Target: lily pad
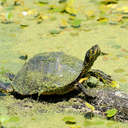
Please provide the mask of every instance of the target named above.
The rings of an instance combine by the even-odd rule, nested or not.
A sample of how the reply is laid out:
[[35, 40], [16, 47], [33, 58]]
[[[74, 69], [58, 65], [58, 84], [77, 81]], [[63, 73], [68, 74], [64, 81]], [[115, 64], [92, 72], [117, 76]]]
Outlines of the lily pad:
[[108, 18], [102, 17], [98, 18], [97, 21], [101, 23], [105, 23], [108, 22]]
[[38, 0], [38, 3], [43, 4], [48, 4], [50, 2], [47, 0]]
[[71, 22], [71, 26], [75, 28], [79, 28], [81, 24], [81, 21], [83, 20], [79, 19], [75, 19]]
[[55, 29], [51, 30], [50, 29], [50, 34], [54, 34], [52, 35], [57, 34], [58, 34], [62, 31]]
[[67, 116], [63, 118], [63, 121], [67, 124], [76, 124], [76, 121], [74, 117], [71, 116]]
[[63, 5], [58, 5], [60, 6], [54, 5], [50, 5], [50, 11], [53, 12], [64, 12], [65, 10], [65, 6]]
[[101, 3], [102, 4], [106, 5], [111, 4], [117, 4], [119, 0], [102, 0]]
[[28, 27], [28, 25], [26, 24], [21, 24], [20, 26], [22, 29]]
[[110, 109], [105, 112], [107, 115], [107, 117], [111, 117], [115, 116], [118, 111], [118, 110], [114, 108], [115, 109]]
[[70, 14], [75, 16], [77, 13], [76, 9], [74, 7], [74, 0], [69, 0], [66, 2], [65, 11]]
[[59, 0], [59, 3], [63, 3], [67, 1], [68, 0]]

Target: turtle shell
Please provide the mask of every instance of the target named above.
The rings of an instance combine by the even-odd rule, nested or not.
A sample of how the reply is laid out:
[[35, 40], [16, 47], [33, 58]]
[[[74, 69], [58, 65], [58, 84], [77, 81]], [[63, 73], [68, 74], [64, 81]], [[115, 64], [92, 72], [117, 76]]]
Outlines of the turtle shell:
[[74, 83], [76, 82], [79, 75], [82, 69], [83, 62], [80, 60], [74, 57], [67, 55], [62, 52], [50, 52], [48, 53], [44, 53], [38, 54], [36, 55], [27, 62], [17, 74], [12, 83], [12, 86], [14, 90], [20, 94], [25, 95], [29, 95], [37, 93], [40, 94], [48, 94], [46, 95], [55, 94], [63, 94], [68, 92], [74, 89]]

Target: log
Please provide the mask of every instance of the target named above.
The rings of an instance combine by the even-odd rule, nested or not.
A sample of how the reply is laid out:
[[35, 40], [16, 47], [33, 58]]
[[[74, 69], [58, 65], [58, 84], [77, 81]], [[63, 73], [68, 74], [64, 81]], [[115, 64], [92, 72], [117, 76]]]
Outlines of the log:
[[90, 88], [86, 89], [86, 94], [91, 98], [87, 98], [89, 103], [90, 103], [94, 106], [96, 107], [94, 108], [102, 113], [104, 113], [106, 110], [115, 108], [116, 109], [119, 111], [117, 113], [113, 118], [120, 121], [128, 121], [128, 94], [127, 94], [124, 92], [123, 91], [111, 88], [103, 88], [99, 89], [95, 88]]

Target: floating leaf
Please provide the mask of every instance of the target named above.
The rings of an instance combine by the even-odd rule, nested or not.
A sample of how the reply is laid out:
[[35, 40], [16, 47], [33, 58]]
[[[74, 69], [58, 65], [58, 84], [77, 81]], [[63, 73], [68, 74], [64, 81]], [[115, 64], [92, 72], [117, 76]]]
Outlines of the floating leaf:
[[118, 111], [118, 110], [114, 108], [115, 109], [110, 109], [105, 112], [107, 115], [107, 117], [111, 117], [115, 116]]
[[71, 116], [66, 116], [68, 117], [64, 117], [63, 120], [66, 124], [76, 124], [76, 122], [75, 118]]
[[62, 31], [55, 29], [53, 30], [52, 31], [51, 29], [50, 34], [58, 34]]
[[26, 24], [21, 24], [20, 26], [21, 28], [25, 28], [29, 26]]
[[63, 3], [67, 1], [68, 0], [59, 0], [59, 3]]
[[125, 70], [121, 68], [117, 68], [119, 69], [115, 69], [114, 72], [116, 73], [120, 73], [125, 72]]
[[81, 21], [83, 20], [79, 19], [75, 19], [71, 22], [71, 26], [75, 28], [76, 28], [80, 27]]
[[38, 0], [38, 3], [41, 4], [48, 4], [50, 2], [47, 0]]
[[14, 4], [13, 5], [15, 6], [24, 5], [24, 1], [20, 0], [14, 0]]
[[65, 6], [66, 5], [62, 4], [58, 6], [56, 5], [50, 5], [50, 10], [53, 12], [64, 12], [65, 10]]
[[108, 18], [102, 17], [101, 17], [96, 20], [102, 23], [108, 22]]
[[102, 0], [101, 3], [102, 4], [106, 5], [111, 4], [117, 4], [118, 2], [118, 0]]
[[66, 3], [65, 10], [66, 12], [72, 15], [76, 15], [77, 13], [76, 9], [74, 7], [74, 0], [68, 0]]
[[84, 104], [90, 109], [92, 110], [90, 111], [94, 111], [95, 109], [96, 108], [87, 102]]

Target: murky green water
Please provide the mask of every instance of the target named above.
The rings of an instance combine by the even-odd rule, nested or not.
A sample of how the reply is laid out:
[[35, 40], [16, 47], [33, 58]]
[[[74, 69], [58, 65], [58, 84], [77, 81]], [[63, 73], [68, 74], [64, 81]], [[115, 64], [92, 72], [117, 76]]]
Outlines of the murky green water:
[[[112, 4], [104, 6], [98, 3], [103, 0], [88, 0], [84, 1], [84, 0], [75, 1], [73, 5], [77, 12], [77, 19], [81, 20], [81, 28], [75, 28], [71, 27], [70, 20], [73, 17], [67, 13], [54, 12], [48, 11], [51, 5], [56, 5], [58, 1], [53, 0], [49, 1], [49, 4], [40, 4], [36, 1], [32, 0], [23, 2], [19, 0], [20, 6], [13, 6], [13, 0], [7, 0], [4, 6], [0, 5], [0, 19], [1, 23], [7, 16], [7, 20], [14, 22], [9, 24], [0, 23], [0, 66], [1, 72], [8, 71], [15, 73], [21, 68], [24, 63], [25, 62], [18, 57], [27, 54], [29, 58], [38, 53], [44, 52], [55, 51], [62, 51], [67, 54], [74, 56], [82, 60], [84, 59], [85, 52], [94, 44], [98, 44], [104, 52], [110, 53], [106, 56], [103, 56], [98, 58], [93, 67], [94, 68], [98, 68], [111, 75], [115, 80], [119, 82], [121, 88], [127, 92], [128, 92], [128, 81], [127, 77], [128, 77], [127, 67], [128, 63], [128, 37], [127, 39], [128, 31], [127, 23], [128, 17], [128, 9], [127, 7], [128, 1], [124, 0], [120, 1], [116, 4]], [[123, 128], [128, 126], [121, 124], [115, 126], [113, 122], [95, 118], [92, 122], [88, 120], [88, 127], [86, 121], [82, 115], [73, 115], [76, 119], [78, 123], [74, 126], [70, 126], [66, 125], [62, 119], [64, 116], [71, 115], [64, 113], [51, 113], [47, 114], [45, 113], [41, 114], [34, 111], [28, 111], [24, 109], [27, 113], [27, 114], [19, 112], [21, 114], [15, 113], [10, 113], [8, 109], [14, 101], [11, 99], [9, 103], [6, 97], [0, 100], [0, 108], [2, 105], [2, 109], [0, 109], [0, 114], [8, 116], [13, 115], [17, 116], [16, 120], [6, 123], [5, 126], [10, 127], [24, 127], [28, 128], [31, 127], [35, 128], [36, 127], [40, 128], [44, 126], [47, 128], [57, 128], [61, 127], [68, 128], [82, 128], [86, 127], [90, 128], [109, 127], [116, 127]], [[63, 29], [59, 29], [63, 21], [66, 21], [67, 28]], [[37, 16], [40, 13], [43, 19], [39, 24]], [[50, 34], [50, 31], [60, 30], [60, 33], [56, 34]], [[17, 111], [21, 111], [20, 107], [17, 106]], [[10, 19], [8, 16], [9, 14], [12, 15]], [[125, 15], [125, 19], [121, 17]], [[100, 18], [104, 18], [105, 22], [104, 20]], [[11, 107], [11, 108], [13, 111], [13, 107]], [[21, 100], [18, 101], [21, 102]]]

